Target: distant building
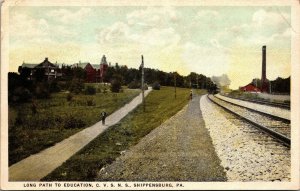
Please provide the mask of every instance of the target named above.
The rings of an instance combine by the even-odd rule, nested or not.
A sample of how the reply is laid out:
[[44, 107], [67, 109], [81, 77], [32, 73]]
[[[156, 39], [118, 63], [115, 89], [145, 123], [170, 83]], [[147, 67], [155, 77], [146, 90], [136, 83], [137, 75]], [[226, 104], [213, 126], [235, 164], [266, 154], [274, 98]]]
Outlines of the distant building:
[[104, 77], [106, 73], [108, 66], [105, 55], [104, 54], [101, 60], [100, 67], [100, 78], [103, 83], [103, 81]]
[[261, 90], [252, 84], [251, 83], [247, 85], [239, 88], [241, 91], [248, 92], [257, 92], [255, 93], [261, 92]]
[[100, 64], [92, 64], [88, 62], [81, 62], [73, 64], [73, 67], [79, 67], [85, 70], [86, 72], [86, 80], [84, 80], [88, 83], [92, 83], [103, 82], [103, 79], [106, 73], [108, 66], [105, 55], [104, 54], [101, 60]]
[[48, 81], [62, 76], [61, 69], [59, 68], [59, 64], [56, 63], [54, 64], [49, 61], [47, 57], [46, 57], [44, 61], [42, 63], [38, 64], [27, 63], [23, 62], [23, 63], [20, 67], [19, 65], [18, 71], [20, 74], [24, 73], [28, 73], [28, 77], [29, 79], [33, 79], [35, 77], [35, 73], [39, 70], [43, 71], [44, 75], [44, 78], [48, 80]]

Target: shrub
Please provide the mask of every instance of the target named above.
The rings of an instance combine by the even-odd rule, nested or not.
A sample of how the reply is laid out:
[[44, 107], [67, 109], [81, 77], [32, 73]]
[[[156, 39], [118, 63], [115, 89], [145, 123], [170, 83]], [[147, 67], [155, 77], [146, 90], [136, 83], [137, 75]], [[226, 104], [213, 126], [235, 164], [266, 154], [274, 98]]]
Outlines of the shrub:
[[48, 84], [46, 83], [38, 83], [35, 88], [35, 96], [40, 99], [46, 99], [50, 97], [50, 93], [48, 87], [47, 88]]
[[95, 99], [89, 99], [86, 101], [88, 107], [89, 106], [95, 106], [96, 104], [94, 100]]
[[59, 85], [57, 81], [54, 81], [50, 83], [50, 85], [49, 89], [51, 93], [54, 92], [60, 92], [61, 91], [61, 87]]
[[62, 90], [68, 90], [68, 89], [70, 85], [70, 83], [65, 81], [58, 81], [57, 84], [60, 88]]
[[65, 129], [78, 128], [84, 127], [86, 125], [84, 121], [80, 119], [76, 118], [73, 116], [69, 116], [65, 118], [64, 123], [64, 127]]
[[144, 90], [148, 90], [148, 85], [146, 84], [144, 84]]
[[103, 89], [103, 93], [107, 93], [108, 91], [108, 90], [105, 86]]
[[27, 88], [21, 87], [17, 87], [13, 92], [13, 94], [9, 96], [11, 97], [9, 99], [14, 102], [26, 102], [31, 99], [32, 96], [30, 92]]
[[121, 81], [118, 79], [113, 79], [111, 83], [111, 87], [110, 87], [112, 92], [118, 93], [119, 91], [120, 93], [121, 85]]
[[154, 82], [152, 86], [153, 89], [156, 90], [160, 90], [160, 84], [158, 82]]
[[73, 98], [73, 94], [69, 93], [66, 98], [68, 100], [66, 101], [71, 101]]
[[127, 87], [130, 89], [140, 89], [141, 87], [141, 83], [139, 81], [135, 80], [131, 82], [130, 82]]
[[73, 93], [78, 94], [81, 92], [84, 87], [84, 83], [79, 80], [73, 80], [70, 86], [69, 91]]
[[92, 95], [96, 94], [96, 88], [92, 86], [87, 86], [85, 89], [85, 94], [88, 95]]

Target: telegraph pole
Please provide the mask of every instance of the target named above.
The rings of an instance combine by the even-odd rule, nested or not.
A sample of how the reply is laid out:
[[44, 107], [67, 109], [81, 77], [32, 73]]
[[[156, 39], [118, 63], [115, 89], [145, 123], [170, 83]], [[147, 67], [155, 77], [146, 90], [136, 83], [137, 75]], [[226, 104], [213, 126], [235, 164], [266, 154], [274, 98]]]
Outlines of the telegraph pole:
[[197, 90], [199, 86], [198, 83], [198, 74], [196, 74], [197, 82]]
[[174, 94], [176, 100], [176, 72], [174, 72]]
[[145, 113], [145, 106], [144, 91], [144, 64], [143, 55], [140, 57], [142, 58], [142, 62], [141, 66], [142, 74], [141, 84], [142, 88], [142, 98], [143, 110]]

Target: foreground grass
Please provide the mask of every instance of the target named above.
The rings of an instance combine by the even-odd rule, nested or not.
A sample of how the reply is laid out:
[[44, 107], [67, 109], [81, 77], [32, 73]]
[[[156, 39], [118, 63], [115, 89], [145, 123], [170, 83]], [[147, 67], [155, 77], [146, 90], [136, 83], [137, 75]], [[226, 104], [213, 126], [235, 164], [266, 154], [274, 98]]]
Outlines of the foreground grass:
[[138, 143], [140, 139], [149, 133], [184, 107], [188, 102], [190, 89], [177, 88], [177, 99], [174, 99], [174, 88], [168, 87], [162, 87], [162, 90], [153, 90], [146, 98], [146, 112], [143, 112], [143, 108], [140, 104], [134, 111], [130, 113], [119, 123], [111, 127], [90, 143], [78, 153], [73, 156], [60, 167], [44, 178], [44, 180], [51, 181], [93, 181], [96, 177], [98, 172], [104, 165], [112, 163], [121, 154], [119, 153]]
[[51, 99], [40, 100], [36, 100], [37, 110], [37, 114], [33, 114], [31, 110], [32, 103], [26, 103], [9, 107], [9, 166], [29, 156], [55, 144], [75, 133], [99, 121], [100, 121], [100, 112], [103, 110], [110, 114], [127, 103], [141, 92], [138, 90], [133, 90], [125, 89], [123, 93], [98, 93], [95, 95], [75, 95], [69, 102], [67, 99], [67, 93], [62, 92], [51, 95]]

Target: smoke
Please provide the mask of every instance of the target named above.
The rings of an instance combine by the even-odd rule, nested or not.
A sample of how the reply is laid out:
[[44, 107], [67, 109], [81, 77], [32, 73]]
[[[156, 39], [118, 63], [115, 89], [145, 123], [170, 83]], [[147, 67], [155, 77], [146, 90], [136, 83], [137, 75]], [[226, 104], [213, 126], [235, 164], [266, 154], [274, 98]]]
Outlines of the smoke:
[[214, 83], [219, 87], [225, 86], [229, 86], [231, 82], [227, 75], [228, 74], [224, 74], [220, 76], [212, 76], [211, 78]]

